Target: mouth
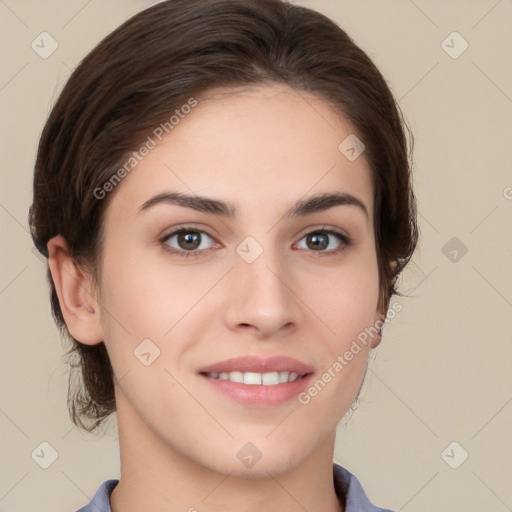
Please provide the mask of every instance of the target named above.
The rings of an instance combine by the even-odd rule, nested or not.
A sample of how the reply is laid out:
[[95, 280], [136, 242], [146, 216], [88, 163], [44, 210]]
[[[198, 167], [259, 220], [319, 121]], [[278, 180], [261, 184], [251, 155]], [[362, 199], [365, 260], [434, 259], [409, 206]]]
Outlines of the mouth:
[[312, 374], [312, 372], [308, 372], [300, 374], [293, 371], [268, 372], [264, 373], [254, 372], [230, 371], [232, 372], [200, 372], [200, 374], [211, 379], [226, 381], [253, 386], [275, 386], [281, 384], [291, 383], [304, 378]]
[[204, 382], [220, 396], [252, 408], [267, 408], [281, 405], [294, 399], [309, 385], [314, 373], [314, 367], [296, 359], [285, 356], [278, 355], [264, 359], [256, 356], [247, 355], [221, 361], [198, 369], [197, 373]]
[[236, 382], [240, 382], [240, 373], [244, 378], [248, 374], [249, 385], [253, 383], [263, 384], [257, 381], [258, 375], [267, 376], [264, 378], [270, 382], [275, 382], [275, 374], [277, 374], [277, 385], [280, 379], [289, 378], [295, 374], [298, 376], [303, 376], [314, 371], [312, 366], [301, 361], [287, 356], [278, 355], [266, 358], [250, 355], [237, 357], [228, 359], [197, 369], [198, 373], [208, 374], [213, 378], [219, 378], [223, 380], [231, 379], [231, 373]]

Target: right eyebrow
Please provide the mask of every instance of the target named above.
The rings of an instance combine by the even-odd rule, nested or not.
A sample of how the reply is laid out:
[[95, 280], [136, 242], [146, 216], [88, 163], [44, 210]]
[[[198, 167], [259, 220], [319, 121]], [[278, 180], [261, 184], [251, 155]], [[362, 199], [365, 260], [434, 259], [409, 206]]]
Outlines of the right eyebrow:
[[152, 197], [144, 202], [139, 209], [137, 213], [141, 213], [159, 204], [177, 205], [197, 210], [202, 212], [229, 217], [235, 217], [235, 208], [232, 204], [210, 198], [174, 192], [165, 192]]

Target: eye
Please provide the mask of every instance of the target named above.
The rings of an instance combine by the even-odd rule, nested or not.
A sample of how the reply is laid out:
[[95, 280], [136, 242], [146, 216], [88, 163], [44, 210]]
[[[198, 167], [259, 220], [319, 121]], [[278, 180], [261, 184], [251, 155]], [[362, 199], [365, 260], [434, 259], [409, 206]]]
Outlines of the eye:
[[[204, 231], [194, 227], [183, 227], [168, 234], [160, 240], [165, 250], [184, 257], [194, 256], [205, 252], [214, 246], [220, 246], [219, 244], [211, 243], [214, 239]], [[306, 240], [306, 245], [298, 248], [310, 250], [326, 256], [336, 254], [342, 251], [351, 245], [351, 241], [349, 237], [335, 230], [326, 228], [322, 228], [308, 233], [301, 240]]]
[[[209, 248], [208, 243], [205, 239], [214, 240], [206, 232], [192, 227], [183, 227], [167, 235], [159, 241], [162, 242], [164, 249], [174, 253], [178, 253], [182, 256], [186, 257], [200, 253], [205, 251]], [[177, 247], [171, 245], [176, 243]]]
[[[346, 235], [331, 229], [326, 229], [322, 228], [322, 229], [310, 232], [301, 239], [306, 241], [305, 243], [306, 247], [299, 247], [302, 249], [310, 249], [316, 252], [331, 254], [337, 254], [351, 245], [351, 240]], [[338, 243], [332, 241], [337, 238]]]

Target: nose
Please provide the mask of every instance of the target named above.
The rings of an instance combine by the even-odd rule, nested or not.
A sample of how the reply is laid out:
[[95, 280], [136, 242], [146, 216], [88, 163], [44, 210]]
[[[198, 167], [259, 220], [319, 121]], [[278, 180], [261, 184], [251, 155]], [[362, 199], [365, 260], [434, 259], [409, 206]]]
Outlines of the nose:
[[225, 320], [228, 326], [232, 330], [243, 332], [247, 331], [260, 338], [264, 338], [288, 334], [298, 327], [302, 318], [301, 302], [296, 290], [296, 286], [290, 266], [281, 260], [274, 249], [265, 248], [259, 257], [250, 264], [235, 253], [234, 268], [229, 274], [227, 305]]

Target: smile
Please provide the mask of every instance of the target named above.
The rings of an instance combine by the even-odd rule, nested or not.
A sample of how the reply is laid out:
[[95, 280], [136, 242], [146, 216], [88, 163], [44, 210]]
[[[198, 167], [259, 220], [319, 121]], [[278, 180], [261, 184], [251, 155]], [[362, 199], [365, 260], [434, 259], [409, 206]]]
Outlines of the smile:
[[294, 381], [304, 376], [294, 372], [283, 371], [281, 372], [269, 372], [265, 373], [249, 372], [234, 371], [230, 372], [223, 372], [219, 373], [215, 372], [203, 374], [213, 379], [226, 380], [237, 383], [241, 383], [251, 385], [262, 385], [271, 386]]

